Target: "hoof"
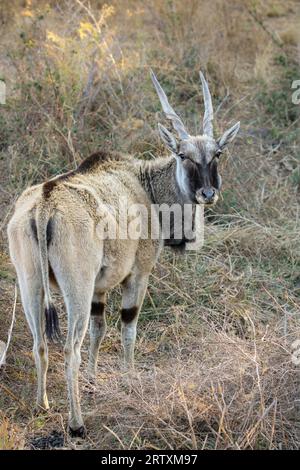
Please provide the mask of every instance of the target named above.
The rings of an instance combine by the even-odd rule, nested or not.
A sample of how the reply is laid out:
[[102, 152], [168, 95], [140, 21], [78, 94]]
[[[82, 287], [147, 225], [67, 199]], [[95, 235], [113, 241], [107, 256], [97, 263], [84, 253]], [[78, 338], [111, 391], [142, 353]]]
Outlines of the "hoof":
[[82, 426], [77, 429], [73, 429], [70, 427], [69, 426], [69, 431], [70, 437], [75, 438], [80, 438], [85, 439], [87, 434], [85, 426]]
[[88, 373], [88, 383], [93, 386], [95, 386], [97, 383], [96, 374], [92, 373]]
[[35, 406], [33, 410], [33, 415], [35, 416], [46, 415], [50, 409], [48, 404], [48, 407], [43, 406], [39, 405], [35, 405]]

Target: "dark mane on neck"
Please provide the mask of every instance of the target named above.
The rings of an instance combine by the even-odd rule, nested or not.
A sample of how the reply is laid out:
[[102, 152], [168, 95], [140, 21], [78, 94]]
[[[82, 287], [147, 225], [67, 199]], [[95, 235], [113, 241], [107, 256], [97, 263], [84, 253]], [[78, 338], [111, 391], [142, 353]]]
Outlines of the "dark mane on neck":
[[86, 158], [80, 163], [75, 171], [76, 173], [80, 173], [83, 174], [88, 172], [96, 168], [100, 165], [106, 162], [111, 161], [119, 161], [123, 159], [122, 155], [116, 152], [109, 151], [103, 150], [98, 151], [92, 154]]
[[120, 154], [116, 152], [102, 150], [94, 153], [89, 156], [82, 161], [75, 170], [70, 171], [60, 175], [47, 181], [43, 185], [43, 194], [46, 200], [51, 196], [53, 190], [59, 183], [67, 181], [71, 177], [77, 174], [85, 174], [92, 171], [97, 168], [101, 165], [113, 161], [121, 161], [125, 158]]

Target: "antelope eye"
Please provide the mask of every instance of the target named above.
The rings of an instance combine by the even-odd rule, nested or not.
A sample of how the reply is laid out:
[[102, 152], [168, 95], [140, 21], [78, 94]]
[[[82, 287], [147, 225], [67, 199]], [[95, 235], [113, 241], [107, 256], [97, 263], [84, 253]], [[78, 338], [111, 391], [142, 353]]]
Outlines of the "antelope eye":
[[219, 158], [222, 153], [222, 150], [220, 149], [218, 149], [215, 154], [215, 157]]
[[179, 158], [183, 161], [186, 157], [185, 156], [183, 153], [178, 153]]

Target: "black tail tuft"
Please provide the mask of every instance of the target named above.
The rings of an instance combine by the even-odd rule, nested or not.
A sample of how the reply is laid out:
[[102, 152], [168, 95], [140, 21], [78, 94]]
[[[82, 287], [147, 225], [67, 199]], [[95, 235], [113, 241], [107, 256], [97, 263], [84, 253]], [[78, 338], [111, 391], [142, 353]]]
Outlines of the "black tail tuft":
[[61, 339], [61, 335], [59, 327], [59, 321], [58, 317], [57, 312], [52, 303], [48, 306], [50, 307], [45, 309], [46, 327], [46, 335], [49, 340], [53, 342], [58, 341]]

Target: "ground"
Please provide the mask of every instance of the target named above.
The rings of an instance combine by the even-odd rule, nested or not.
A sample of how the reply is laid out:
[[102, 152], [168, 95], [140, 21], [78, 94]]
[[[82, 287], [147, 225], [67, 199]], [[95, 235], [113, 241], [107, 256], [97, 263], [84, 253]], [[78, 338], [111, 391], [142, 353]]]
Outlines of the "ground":
[[[299, 79], [299, 4], [295, 1], [254, 1], [158, 0], [113, 2], [92, 1], [89, 8], [85, 2], [12, 1], [0, 14], [2, 33], [0, 75], [7, 87], [7, 104], [0, 106], [0, 232], [0, 340], [6, 341], [15, 305], [16, 317], [6, 365], [0, 371], [0, 449], [56, 447], [86, 449], [292, 449], [300, 447], [299, 408], [300, 399], [299, 368], [294, 342], [300, 338], [299, 298], [300, 289], [299, 210], [299, 106], [292, 103], [292, 81]], [[166, 249], [152, 275], [140, 318], [136, 354], [136, 374], [130, 386], [123, 374], [119, 327], [119, 290], [110, 294], [108, 308], [109, 330], [100, 352], [97, 382], [94, 388], [88, 383], [86, 371], [88, 336], [84, 342], [80, 380], [83, 410], [88, 432], [86, 441], [71, 440], [67, 434], [67, 408], [62, 345], [50, 345], [48, 388], [51, 410], [45, 414], [34, 414], [36, 375], [32, 353], [32, 343], [18, 294], [15, 304], [15, 275], [8, 253], [6, 227], [16, 199], [24, 188], [75, 166], [85, 156], [99, 148], [108, 146], [149, 160], [165, 152], [156, 131], [160, 108], [149, 77], [149, 66], [154, 69], [176, 109], [192, 133], [200, 130], [203, 107], [198, 71], [203, 70], [209, 82], [215, 107], [215, 133], [219, 134], [236, 121], [241, 120], [241, 131], [234, 145], [219, 163], [224, 185], [222, 197], [216, 208], [206, 212], [205, 244], [201, 251], [178, 255]], [[61, 299], [56, 296], [63, 336], [66, 332], [66, 315]]]

